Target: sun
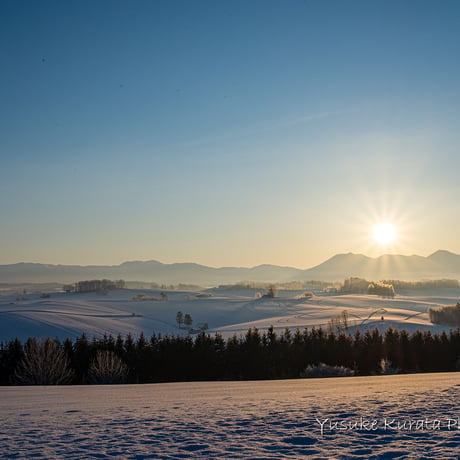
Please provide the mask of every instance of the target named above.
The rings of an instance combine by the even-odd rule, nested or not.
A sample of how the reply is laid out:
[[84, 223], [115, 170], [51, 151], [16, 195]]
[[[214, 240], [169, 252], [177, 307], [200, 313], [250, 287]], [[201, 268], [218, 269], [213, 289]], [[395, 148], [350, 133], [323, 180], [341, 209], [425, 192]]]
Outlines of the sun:
[[395, 241], [397, 236], [397, 232], [396, 227], [392, 224], [388, 222], [383, 222], [385, 223], [380, 223], [373, 226], [373, 230], [372, 232], [374, 241], [379, 244], [383, 246], [387, 245]]

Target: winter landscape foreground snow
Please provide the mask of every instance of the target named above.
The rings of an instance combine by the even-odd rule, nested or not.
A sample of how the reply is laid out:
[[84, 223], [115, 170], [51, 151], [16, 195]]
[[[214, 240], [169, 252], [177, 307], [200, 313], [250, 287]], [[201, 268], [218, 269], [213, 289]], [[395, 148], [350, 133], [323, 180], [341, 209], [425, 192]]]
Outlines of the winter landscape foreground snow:
[[460, 373], [265, 381], [154, 384], [142, 385], [27, 387], [0, 387], [0, 457], [5, 458], [64, 458], [68, 459], [95, 458], [274, 458], [428, 458], [457, 459], [460, 455]]

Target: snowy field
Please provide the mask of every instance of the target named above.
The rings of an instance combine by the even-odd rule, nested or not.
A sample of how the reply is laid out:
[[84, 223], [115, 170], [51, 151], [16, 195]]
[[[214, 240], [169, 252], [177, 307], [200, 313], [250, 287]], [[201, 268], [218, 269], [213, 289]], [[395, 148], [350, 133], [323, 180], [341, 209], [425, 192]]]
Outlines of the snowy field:
[[399, 295], [392, 299], [363, 295], [316, 295], [310, 299], [303, 298], [300, 293], [280, 291], [278, 299], [255, 298], [256, 292], [251, 290], [239, 291], [213, 290], [204, 293], [176, 291], [168, 292], [169, 300], [132, 300], [138, 294], [160, 299], [160, 291], [148, 290], [127, 290], [110, 291], [108, 295], [52, 293], [50, 298], [43, 298], [38, 294], [0, 296], [0, 342], [17, 337], [24, 341], [29, 337], [43, 337], [74, 338], [84, 333], [90, 336], [108, 333], [114, 335], [131, 333], [136, 336], [142, 331], [149, 337], [153, 332], [164, 334], [186, 334], [185, 330], [179, 328], [175, 320], [179, 310], [192, 316], [194, 327], [208, 322], [210, 333], [219, 332], [226, 336], [244, 334], [250, 327], [267, 328], [272, 324], [279, 333], [287, 327], [291, 329], [326, 325], [330, 318], [338, 314], [344, 309], [348, 310], [350, 326], [362, 328], [377, 327], [382, 331], [391, 326], [412, 331], [416, 329], [438, 332], [444, 328], [430, 323], [427, 312], [429, 307], [454, 304], [460, 300], [460, 289], [449, 289], [434, 291], [424, 291], [409, 295]]
[[456, 459], [460, 457], [460, 373], [365, 377], [247, 382], [182, 383], [114, 386], [13, 387], [0, 387], [0, 458], [82, 459], [127, 458], [131, 459], [206, 458], [355, 458], [364, 459], [425, 458]]

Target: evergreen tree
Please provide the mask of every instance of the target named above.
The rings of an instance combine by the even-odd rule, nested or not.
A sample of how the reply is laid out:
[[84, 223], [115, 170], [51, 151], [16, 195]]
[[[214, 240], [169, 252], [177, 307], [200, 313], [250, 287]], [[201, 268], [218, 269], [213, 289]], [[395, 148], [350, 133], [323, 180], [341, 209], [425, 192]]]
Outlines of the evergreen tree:
[[193, 321], [191, 315], [187, 313], [184, 317], [184, 323], [187, 328], [191, 328]]

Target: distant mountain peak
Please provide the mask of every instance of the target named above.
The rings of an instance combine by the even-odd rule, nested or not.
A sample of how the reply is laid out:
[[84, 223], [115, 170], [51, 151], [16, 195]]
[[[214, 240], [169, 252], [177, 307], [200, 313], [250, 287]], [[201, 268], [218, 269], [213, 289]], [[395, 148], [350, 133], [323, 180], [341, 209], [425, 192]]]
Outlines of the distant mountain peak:
[[428, 258], [438, 257], [442, 257], [446, 256], [451, 257], [453, 256], [456, 257], [460, 255], [454, 253], [447, 250], [440, 249], [431, 254]]
[[134, 260], [130, 261], [127, 261], [123, 262], [117, 266], [125, 266], [139, 264], [139, 265], [144, 264], [159, 264], [163, 265], [162, 263], [156, 260], [148, 260], [144, 261], [138, 260]]

